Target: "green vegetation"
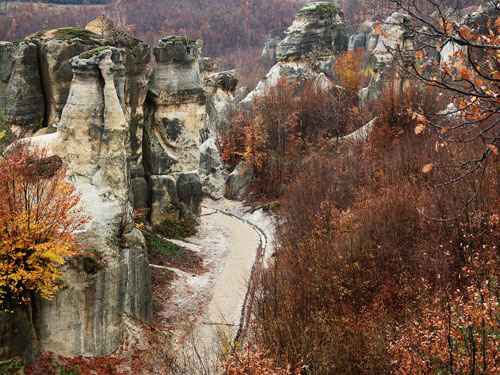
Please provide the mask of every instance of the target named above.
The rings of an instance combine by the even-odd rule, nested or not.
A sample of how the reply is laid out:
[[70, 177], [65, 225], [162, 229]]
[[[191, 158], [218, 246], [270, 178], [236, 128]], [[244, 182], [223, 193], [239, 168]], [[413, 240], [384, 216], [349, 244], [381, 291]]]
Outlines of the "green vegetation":
[[297, 16], [320, 15], [328, 15], [335, 14], [339, 13], [339, 10], [334, 4], [325, 2], [316, 2], [309, 4], [301, 9], [297, 12]]
[[38, 39], [42, 37], [46, 32], [46, 30], [42, 30], [37, 32], [33, 34], [32, 34], [27, 37], [29, 39]]
[[167, 220], [161, 225], [155, 227], [155, 232], [156, 232], [166, 237], [171, 238], [182, 240], [197, 233], [197, 228], [196, 230], [197, 222], [194, 217], [187, 217], [177, 220]]
[[62, 375], [76, 375], [80, 374], [80, 371], [78, 365], [76, 365], [68, 369], [62, 369], [60, 373]]
[[143, 233], [146, 240], [150, 248], [154, 251], [167, 256], [170, 258], [175, 258], [180, 257], [183, 253], [183, 248], [165, 239], [156, 236], [148, 232], [143, 231]]
[[111, 41], [90, 31], [77, 27], [68, 27], [64, 28], [57, 29], [54, 33], [54, 39], [59, 40], [69, 40], [77, 38], [81, 40], [85, 43], [98, 43], [103, 45], [105, 44], [109, 44]]
[[92, 49], [88, 51], [86, 51], [80, 54], [80, 58], [87, 59], [88, 59], [99, 54], [101, 52], [110, 48], [109, 46], [100, 46], [102, 47], [97, 47]]

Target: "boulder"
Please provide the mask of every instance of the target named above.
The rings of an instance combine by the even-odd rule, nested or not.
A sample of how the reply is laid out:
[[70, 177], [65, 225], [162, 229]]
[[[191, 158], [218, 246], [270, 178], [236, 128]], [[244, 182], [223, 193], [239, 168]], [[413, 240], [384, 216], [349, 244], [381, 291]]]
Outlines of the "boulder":
[[163, 176], [154, 175], [149, 177], [150, 197], [150, 206], [151, 210], [150, 215], [150, 221], [152, 225], [160, 225], [166, 221], [164, 220], [177, 220], [179, 217], [178, 197], [177, 192], [176, 179], [172, 176], [161, 175]]
[[38, 66], [37, 45], [29, 41], [21, 41], [16, 43], [0, 42], [0, 111], [4, 111], [4, 118], [6, 125], [15, 131], [26, 132], [34, 131], [43, 125], [45, 106]]
[[199, 170], [203, 194], [215, 200], [221, 199], [223, 195], [225, 181], [223, 173], [223, 167], [216, 144], [215, 138], [208, 138], [200, 147], [200, 161]]
[[203, 197], [202, 189], [201, 184], [200, 177], [198, 173], [183, 173], [178, 176], [176, 185], [177, 193], [178, 198], [180, 203], [184, 204], [190, 211], [196, 215], [201, 215], [201, 204]]
[[236, 199], [240, 197], [249, 188], [254, 176], [253, 173], [254, 172], [253, 167], [249, 163], [241, 162], [228, 177], [225, 187], [224, 197], [231, 199]]

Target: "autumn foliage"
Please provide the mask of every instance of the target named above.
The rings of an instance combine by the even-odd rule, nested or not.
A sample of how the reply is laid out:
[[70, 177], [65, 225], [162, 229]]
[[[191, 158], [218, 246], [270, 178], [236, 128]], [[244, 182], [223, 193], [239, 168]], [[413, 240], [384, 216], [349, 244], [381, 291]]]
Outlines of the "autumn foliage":
[[29, 301], [33, 293], [38, 294], [47, 299], [53, 298], [54, 292], [60, 289], [61, 271], [59, 267], [78, 249], [77, 240], [73, 232], [89, 219], [78, 206], [79, 198], [71, 184], [65, 181], [65, 169], [60, 158], [56, 156], [48, 156], [45, 152], [32, 149], [25, 145], [20, 145], [9, 151], [8, 155], [0, 163], [0, 239], [1, 243], [0, 254], [0, 305], [6, 309], [10, 303], [21, 303]]

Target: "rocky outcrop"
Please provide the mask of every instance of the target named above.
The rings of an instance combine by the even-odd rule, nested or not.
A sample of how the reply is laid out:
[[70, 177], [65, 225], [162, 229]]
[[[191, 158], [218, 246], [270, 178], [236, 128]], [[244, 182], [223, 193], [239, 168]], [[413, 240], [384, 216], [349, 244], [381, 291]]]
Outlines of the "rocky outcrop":
[[407, 15], [395, 12], [385, 20], [381, 27], [380, 36], [376, 46], [371, 55], [371, 59], [370, 63], [373, 74], [369, 86], [360, 91], [360, 96], [361, 104], [365, 105], [369, 102], [377, 99], [382, 91], [383, 85], [386, 80], [392, 80], [395, 76], [385, 78], [388, 72], [394, 73], [396, 64], [398, 58], [407, 58], [412, 51], [412, 38], [411, 34], [406, 26], [410, 24], [411, 18]]
[[31, 36], [31, 40], [37, 44], [42, 84], [45, 102], [45, 109], [44, 126], [55, 129], [59, 123], [62, 111], [66, 103], [68, 97], [73, 75], [71, 65], [69, 59], [97, 46], [111, 45], [111, 41], [103, 37], [86, 30], [78, 28], [62, 28], [35, 34]]
[[[202, 84], [200, 72], [201, 43], [182, 37], [171, 36], [160, 40], [157, 47], [153, 49], [155, 64], [150, 78], [146, 103], [145, 131], [143, 147], [144, 151], [144, 165], [147, 174], [151, 176], [165, 176], [174, 178], [179, 192], [179, 182], [184, 186], [184, 175], [188, 173], [190, 188], [194, 191], [201, 191], [201, 184], [197, 172], [200, 158], [199, 147], [200, 131], [205, 124], [206, 118], [206, 96]], [[159, 212], [171, 212], [179, 209], [176, 203], [183, 203], [192, 208], [195, 213], [200, 211], [200, 203], [197, 199], [193, 200], [190, 194], [177, 194], [178, 202], [172, 195], [169, 200], [163, 196], [161, 203], [156, 202], [158, 195], [154, 194], [151, 198], [151, 216], [155, 222], [160, 222], [163, 214]], [[157, 178], [150, 177], [150, 183], [157, 182]], [[170, 214], [165, 214], [164, 219], [170, 218]], [[152, 192], [158, 190], [151, 185]], [[161, 206], [168, 201], [168, 207]]]
[[370, 20], [366, 21], [349, 37], [348, 48], [349, 51], [354, 51], [360, 48], [366, 49], [366, 51], [371, 52], [375, 49], [378, 42], [378, 36], [374, 32], [374, 23]]
[[73, 77], [67, 103], [63, 111], [57, 132], [31, 139], [34, 145], [47, 147], [51, 153], [59, 155], [68, 167], [69, 179], [81, 195], [81, 205], [92, 218], [79, 236], [90, 254], [68, 264], [64, 271], [67, 287], [58, 293], [54, 301], [39, 301], [35, 322], [40, 341], [44, 349], [63, 355], [104, 356], [117, 349], [121, 342], [123, 314], [126, 312], [142, 320], [150, 321], [152, 317], [150, 275], [144, 240], [141, 233], [134, 229], [131, 203], [129, 197], [129, 177], [125, 144], [128, 128], [122, 105], [125, 71], [120, 51], [113, 47], [101, 47], [86, 52], [71, 59]]
[[15, 131], [31, 131], [35, 130], [43, 125], [43, 121], [45, 109], [44, 98], [42, 91], [41, 82], [38, 65], [37, 46], [30, 41], [21, 41], [16, 43], [0, 42], [0, 109], [4, 114], [5, 123]]
[[276, 54], [278, 61], [300, 60], [304, 58], [308, 58], [328, 56], [339, 54], [347, 49], [347, 40], [344, 16], [343, 12], [332, 3], [324, 2], [315, 2], [311, 3], [299, 10], [293, 23], [285, 33], [286, 37], [278, 44]]
[[319, 74], [324, 73], [327, 77], [335, 78], [334, 67], [336, 56], [346, 50], [348, 42], [343, 12], [331, 3], [323, 2], [314, 2], [299, 10], [293, 23], [286, 32], [286, 37], [277, 45], [276, 54], [278, 62], [259, 83], [255, 89], [247, 95], [245, 99], [240, 102], [241, 105], [251, 105], [254, 97], [262, 96], [266, 90], [276, 85], [280, 77], [285, 77], [290, 82], [302, 83], [306, 80], [315, 80]]

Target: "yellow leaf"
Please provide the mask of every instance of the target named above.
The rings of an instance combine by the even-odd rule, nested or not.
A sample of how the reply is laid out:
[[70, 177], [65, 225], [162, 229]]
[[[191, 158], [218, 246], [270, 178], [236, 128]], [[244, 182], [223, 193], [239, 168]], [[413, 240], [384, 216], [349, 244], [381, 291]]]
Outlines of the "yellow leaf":
[[431, 163], [424, 165], [422, 168], [422, 172], [425, 173], [429, 173], [433, 168], [433, 163]]

